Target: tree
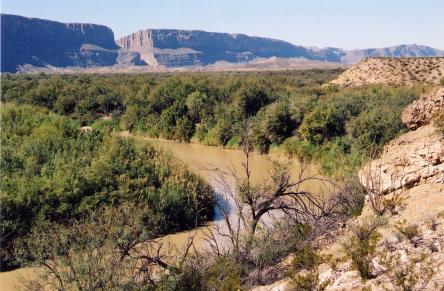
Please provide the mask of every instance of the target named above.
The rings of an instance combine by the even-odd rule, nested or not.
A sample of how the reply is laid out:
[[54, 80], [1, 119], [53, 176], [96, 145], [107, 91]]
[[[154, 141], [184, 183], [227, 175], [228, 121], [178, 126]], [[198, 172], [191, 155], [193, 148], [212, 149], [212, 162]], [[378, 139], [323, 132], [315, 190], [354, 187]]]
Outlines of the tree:
[[314, 110], [304, 117], [304, 119], [299, 129], [300, 135], [305, 139], [314, 144], [321, 144], [325, 141], [337, 136], [345, 134], [345, 117], [340, 115], [340, 111], [336, 110], [333, 106], [329, 105], [330, 106], [321, 106], [314, 107]]
[[258, 112], [260, 108], [267, 104], [271, 101], [269, 97], [263, 88], [257, 84], [249, 84], [244, 86], [237, 92], [235, 97], [236, 99], [236, 109], [238, 113], [241, 117], [249, 117], [253, 116]]
[[[292, 179], [287, 165], [275, 162], [267, 180], [262, 183], [254, 184], [251, 179], [250, 158], [251, 147], [248, 141], [248, 137], [245, 133], [242, 146], [245, 157], [243, 165], [243, 175], [239, 175], [234, 169], [226, 171], [218, 169], [210, 169], [217, 177], [218, 189], [221, 189], [223, 198], [216, 204], [224, 220], [223, 228], [215, 225], [215, 229], [210, 231], [208, 235], [208, 241], [216, 253], [222, 254], [217, 237], [228, 238], [230, 246], [230, 251], [236, 255], [247, 256], [256, 236], [259, 225], [263, 225], [265, 216], [283, 215], [290, 219], [296, 224], [303, 224], [311, 222], [315, 219], [327, 216], [325, 205], [321, 197], [313, 193], [303, 190], [304, 184], [316, 181], [328, 183], [329, 181], [316, 175], [305, 176], [305, 166], [301, 164], [301, 170], [296, 180]], [[235, 180], [235, 188], [230, 186], [230, 179]]]

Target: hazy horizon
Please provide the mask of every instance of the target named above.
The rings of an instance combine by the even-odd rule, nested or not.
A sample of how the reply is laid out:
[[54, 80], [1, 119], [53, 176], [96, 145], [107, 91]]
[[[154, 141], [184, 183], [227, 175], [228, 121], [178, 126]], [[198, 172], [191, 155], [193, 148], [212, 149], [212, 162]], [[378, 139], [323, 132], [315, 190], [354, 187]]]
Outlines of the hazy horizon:
[[202, 30], [214, 32], [237, 33], [283, 40], [294, 44], [309, 47], [335, 47], [347, 49], [387, 47], [404, 44], [416, 44], [429, 46], [439, 49], [444, 49], [444, 19], [440, 15], [444, 8], [444, 2], [439, 0], [428, 0], [417, 3], [406, 3], [400, 0], [394, 0], [389, 3], [379, 0], [357, 3], [351, 0], [323, 1], [325, 0], [309, 1], [305, 0], [297, 1], [277, 0], [272, 3], [264, 0], [252, 0], [238, 1], [230, 0], [215, 2], [208, 0], [199, 1], [195, 0], [184, 2], [177, 0], [165, 2], [135, 0], [123, 1], [113, 0], [109, 1], [99, 0], [90, 3], [86, 0], [68, 1], [43, 0], [39, 1], [27, 0], [2, 0], [2, 13], [67, 22], [95, 23], [109, 26], [114, 32], [116, 39], [146, 28], [163, 29]]

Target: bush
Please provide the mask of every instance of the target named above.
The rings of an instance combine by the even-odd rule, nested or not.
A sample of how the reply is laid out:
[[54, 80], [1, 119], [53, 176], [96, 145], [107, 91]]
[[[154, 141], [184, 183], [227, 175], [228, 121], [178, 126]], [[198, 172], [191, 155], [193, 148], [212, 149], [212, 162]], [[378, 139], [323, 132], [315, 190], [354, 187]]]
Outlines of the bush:
[[136, 249], [142, 244], [148, 249], [156, 246], [155, 240], [160, 232], [157, 221], [149, 208], [133, 204], [123, 204], [116, 208], [104, 208], [96, 210], [79, 221], [71, 221], [65, 226], [53, 222], [43, 221], [38, 221], [26, 237], [19, 239], [15, 244], [15, 253], [23, 265], [40, 267], [41, 276], [36, 279], [28, 279], [23, 282], [26, 288], [34, 290], [51, 289], [59, 290], [63, 289], [74, 290], [82, 289], [89, 290], [100, 288], [106, 289], [131, 290], [155, 286], [151, 272], [146, 272], [146, 268], [162, 267], [160, 263], [156, 266], [156, 257], [148, 252]]
[[309, 271], [311, 272], [306, 272], [301, 274], [297, 274], [292, 277], [291, 280], [290, 286], [290, 290], [299, 291], [307, 291], [318, 290], [319, 281], [318, 278], [318, 273], [314, 271]]
[[292, 262], [292, 270], [296, 271], [300, 271], [304, 269], [307, 270], [312, 270], [314, 269], [320, 264], [321, 258], [311, 246], [307, 244], [302, 247], [295, 252], [294, 255]]
[[412, 224], [406, 225], [406, 221], [405, 220], [399, 222], [395, 225], [396, 229], [404, 235], [408, 240], [412, 241], [419, 233], [418, 227], [416, 224]]
[[205, 272], [204, 275], [205, 286], [206, 286], [205, 290], [217, 290], [224, 291], [239, 290], [241, 289], [240, 274], [241, 270], [239, 269], [239, 265], [231, 258], [227, 256], [219, 257]]
[[318, 106], [311, 112], [305, 117], [299, 129], [299, 132], [302, 137], [311, 143], [318, 145], [324, 142], [332, 139], [333, 137], [341, 135], [345, 133], [345, 117], [341, 115], [341, 112], [338, 112], [334, 107], [325, 105]]
[[380, 238], [380, 234], [376, 231], [378, 227], [382, 225], [381, 220], [370, 220], [360, 224], [356, 224], [352, 226], [352, 235], [349, 241], [344, 244], [344, 249], [349, 258], [352, 260], [353, 267], [357, 270], [364, 279], [370, 279], [374, 277], [372, 273], [372, 267], [371, 263], [375, 252], [377, 242]]
[[352, 217], [356, 217], [360, 215], [364, 206], [366, 193], [366, 188], [360, 183], [359, 178], [355, 176], [344, 181], [344, 183], [340, 190], [333, 194], [330, 199], [330, 203], [336, 207], [343, 220], [346, 220]]

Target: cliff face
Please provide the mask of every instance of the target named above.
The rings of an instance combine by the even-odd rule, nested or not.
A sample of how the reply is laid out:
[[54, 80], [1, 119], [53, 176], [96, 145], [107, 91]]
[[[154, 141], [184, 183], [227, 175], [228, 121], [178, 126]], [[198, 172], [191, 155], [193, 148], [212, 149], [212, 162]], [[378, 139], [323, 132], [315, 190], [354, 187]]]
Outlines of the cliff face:
[[316, 61], [324, 61], [348, 64], [353, 64], [367, 57], [428, 57], [443, 56], [444, 52], [426, 46], [414, 45], [403, 45], [385, 48], [370, 49], [345, 50], [338, 48], [325, 48], [321, 49], [298, 46], [284, 41], [267, 38], [249, 36], [242, 34], [214, 33], [215, 32], [181, 30], [159, 29], [142, 30], [117, 40], [117, 44], [124, 50], [140, 52], [142, 60], [153, 66], [177, 67], [184, 66], [206, 65], [221, 61], [234, 63], [247, 62], [257, 58], [268, 58], [272, 57], [287, 58], [303, 58]]
[[80, 68], [89, 67], [120, 66], [128, 68], [134, 66], [149, 64], [153, 69], [161, 67], [203, 66], [218, 63], [245, 63], [255, 60], [269, 59], [273, 57], [283, 59], [303, 58], [310, 61], [323, 61], [341, 64], [350, 64], [355, 63], [364, 58], [376, 56], [393, 57], [421, 57], [444, 56], [444, 51], [437, 50], [429, 47], [417, 45], [404, 45], [393, 47], [376, 49], [345, 50], [338, 48], [309, 48], [274, 39], [237, 34], [219, 33], [193, 30], [153, 29], [142, 30], [117, 40], [117, 46], [111, 28], [102, 25], [71, 23], [67, 24], [53, 21], [12, 15], [1, 14], [1, 72], [10, 72], [21, 71], [25, 68], [53, 67], [49, 69], [72, 67]]
[[267, 38], [253, 37], [241, 34], [213, 33], [215, 32], [177, 30], [155, 29], [150, 29], [137, 32], [116, 41], [123, 50], [135, 51], [140, 53], [142, 59], [150, 65], [156, 66], [160, 65], [170, 67], [201, 65], [205, 65], [214, 63], [218, 61], [235, 62], [246, 62], [258, 58], [267, 58], [275, 56], [284, 58], [299, 57], [314, 58], [310, 54], [309, 50], [303, 47], [294, 45], [287, 42]]
[[1, 71], [11, 72], [15, 72], [18, 66], [28, 64], [35, 66], [44, 66], [49, 65], [58, 67], [77, 66], [81, 67], [98, 66], [107, 66], [115, 64], [117, 56], [117, 47], [114, 40], [114, 34], [110, 28], [102, 25], [73, 23], [67, 24], [58, 22], [12, 15], [1, 14]]

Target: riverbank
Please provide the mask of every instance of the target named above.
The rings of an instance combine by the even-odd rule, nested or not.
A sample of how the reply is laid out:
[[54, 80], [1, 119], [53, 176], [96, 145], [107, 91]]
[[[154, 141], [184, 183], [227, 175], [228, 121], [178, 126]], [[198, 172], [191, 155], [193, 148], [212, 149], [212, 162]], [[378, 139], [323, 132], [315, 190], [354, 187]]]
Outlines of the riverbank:
[[[142, 142], [148, 142], [157, 148], [170, 153], [173, 157], [186, 165], [191, 171], [200, 176], [217, 191], [218, 186], [214, 175], [210, 169], [222, 169], [226, 170], [230, 168], [240, 173], [242, 170], [242, 164], [245, 160], [244, 154], [241, 150], [228, 149], [191, 143], [182, 143], [139, 136], [133, 137]], [[286, 161], [283, 155], [264, 155], [257, 153], [250, 154], [250, 165], [253, 170], [251, 178], [253, 182], [261, 182], [268, 178], [271, 169], [274, 161], [286, 162], [290, 164], [290, 171], [292, 176], [296, 177], [300, 174], [301, 166], [296, 159]], [[191, 230], [179, 232], [167, 235], [162, 238], [166, 243], [181, 249], [185, 246], [190, 236], [194, 236], [194, 244], [197, 249], [201, 249], [205, 248], [205, 231], [219, 221], [216, 216], [216, 220], [210, 221], [207, 225]], [[21, 281], [20, 276], [24, 277], [35, 276], [35, 269], [27, 268], [6, 272], [0, 273], [1, 291], [12, 291], [17, 289], [13, 286]], [[324, 187], [322, 183], [317, 184], [303, 185], [302, 189], [318, 193]], [[305, 175], [317, 175], [316, 167], [312, 165], [305, 165]], [[131, 137], [128, 133], [124, 133], [124, 136]]]

